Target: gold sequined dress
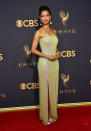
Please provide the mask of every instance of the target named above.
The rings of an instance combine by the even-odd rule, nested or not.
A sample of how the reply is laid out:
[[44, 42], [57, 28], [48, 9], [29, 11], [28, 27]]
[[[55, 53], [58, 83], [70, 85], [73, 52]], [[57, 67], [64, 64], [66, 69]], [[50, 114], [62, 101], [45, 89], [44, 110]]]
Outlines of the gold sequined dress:
[[[59, 78], [59, 63], [58, 59], [57, 59], [53, 61], [48, 60], [47, 58], [39, 57], [38, 63], [37, 67], [38, 67], [39, 85], [39, 111], [40, 109], [39, 114], [40, 119], [45, 125], [48, 121], [48, 96], [49, 98], [51, 107], [51, 111], [52, 117], [55, 121], [56, 120], [58, 119], [57, 109], [58, 95]], [[54, 55], [56, 54], [56, 50], [58, 42], [58, 37], [55, 35], [49, 35], [42, 37], [39, 39], [39, 43], [41, 48], [42, 53], [44, 53], [48, 55]], [[49, 91], [49, 96], [48, 94]]]

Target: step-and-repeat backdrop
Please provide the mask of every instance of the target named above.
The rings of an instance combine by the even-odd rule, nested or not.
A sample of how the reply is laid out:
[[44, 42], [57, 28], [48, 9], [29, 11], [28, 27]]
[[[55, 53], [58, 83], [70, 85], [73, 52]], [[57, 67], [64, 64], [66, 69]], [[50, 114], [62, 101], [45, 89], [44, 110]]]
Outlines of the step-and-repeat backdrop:
[[[33, 54], [27, 57], [26, 52], [26, 48], [31, 48], [33, 37], [36, 30], [40, 28], [39, 19], [39, 10], [38, 10], [41, 5], [46, 5], [50, 7], [52, 14], [52, 21], [51, 28], [55, 28], [57, 31], [57, 35], [59, 40], [58, 47], [61, 53], [61, 57], [59, 59], [60, 68], [59, 77], [58, 104], [66, 103], [87, 102], [91, 102], [91, 9], [90, 7], [91, 3], [87, 0], [81, 1], [83, 0], [75, 1], [71, 0], [65, 1], [66, 0], [61, 0], [52, 1], [54, 0], [44, 1], [46, 0], [38, 1], [34, 0], [26, 1], [13, 1], [7, 0], [9, 1], [2, 1], [0, 4], [0, 108], [9, 107], [15, 107], [28, 106], [39, 105], [39, 86], [37, 66], [38, 59], [39, 57]], [[40, 50], [39, 43], [38, 45], [38, 50]]]

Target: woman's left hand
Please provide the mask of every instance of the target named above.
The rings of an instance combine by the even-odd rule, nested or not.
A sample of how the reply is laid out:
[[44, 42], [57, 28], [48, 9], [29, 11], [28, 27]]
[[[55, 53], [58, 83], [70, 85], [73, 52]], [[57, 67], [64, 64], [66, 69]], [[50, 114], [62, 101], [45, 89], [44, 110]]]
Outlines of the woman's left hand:
[[59, 57], [61, 56], [61, 52], [56, 52], [56, 56]]

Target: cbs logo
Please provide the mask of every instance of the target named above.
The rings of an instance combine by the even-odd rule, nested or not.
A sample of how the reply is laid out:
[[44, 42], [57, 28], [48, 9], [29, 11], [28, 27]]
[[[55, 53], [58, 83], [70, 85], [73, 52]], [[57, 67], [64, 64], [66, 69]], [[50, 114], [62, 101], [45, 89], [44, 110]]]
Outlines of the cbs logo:
[[75, 57], [75, 50], [70, 51], [70, 50], [66, 51], [62, 51], [61, 54], [62, 57]]
[[16, 26], [19, 27], [23, 27], [21, 26], [27, 27], [31, 27], [38, 26], [38, 20], [22, 20], [24, 21], [20, 20], [17, 20], [16, 22]]
[[21, 83], [20, 85], [20, 89], [23, 90], [30, 89], [28, 90], [39, 88], [39, 83], [26, 83], [28, 84], [24, 83]]

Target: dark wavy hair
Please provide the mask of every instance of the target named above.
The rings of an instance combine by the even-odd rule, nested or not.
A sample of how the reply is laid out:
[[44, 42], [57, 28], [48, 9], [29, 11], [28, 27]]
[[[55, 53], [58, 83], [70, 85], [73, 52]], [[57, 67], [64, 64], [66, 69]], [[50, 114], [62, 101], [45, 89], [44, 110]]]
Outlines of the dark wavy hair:
[[42, 11], [47, 10], [52, 17], [52, 15], [49, 7], [45, 5], [41, 5], [43, 6], [40, 6], [39, 11], [39, 16], [40, 16]]

